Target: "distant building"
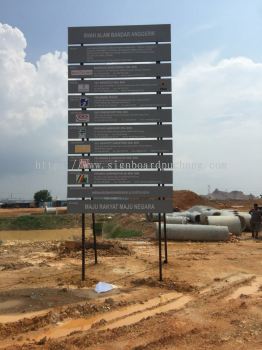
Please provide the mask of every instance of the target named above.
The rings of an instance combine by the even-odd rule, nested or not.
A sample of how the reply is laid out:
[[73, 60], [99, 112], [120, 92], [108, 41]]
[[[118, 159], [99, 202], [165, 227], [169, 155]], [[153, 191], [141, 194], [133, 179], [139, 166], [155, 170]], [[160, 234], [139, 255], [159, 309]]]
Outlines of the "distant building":
[[33, 201], [27, 200], [6, 200], [1, 202], [0, 205], [1, 208], [31, 208], [35, 206]]

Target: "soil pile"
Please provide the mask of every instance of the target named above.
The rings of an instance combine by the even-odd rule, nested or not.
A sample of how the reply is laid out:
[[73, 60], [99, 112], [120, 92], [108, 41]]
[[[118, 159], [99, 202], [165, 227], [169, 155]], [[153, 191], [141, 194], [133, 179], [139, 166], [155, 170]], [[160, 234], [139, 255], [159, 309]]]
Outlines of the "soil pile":
[[194, 192], [187, 190], [180, 190], [178, 191], [173, 191], [173, 208], [178, 208], [182, 210], [184, 210], [188, 209], [193, 206], [198, 205], [211, 205], [209, 201], [203, 197], [198, 195]]

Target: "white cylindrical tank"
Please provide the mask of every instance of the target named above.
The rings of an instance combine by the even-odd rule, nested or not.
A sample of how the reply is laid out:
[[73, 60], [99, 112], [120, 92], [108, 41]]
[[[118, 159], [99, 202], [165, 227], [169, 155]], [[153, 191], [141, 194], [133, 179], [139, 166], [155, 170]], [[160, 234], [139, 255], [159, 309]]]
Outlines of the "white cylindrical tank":
[[245, 221], [245, 226], [246, 224], [245, 231], [246, 231], [250, 232], [251, 230], [250, 219], [251, 221], [251, 215], [247, 212], [238, 212], [238, 216], [243, 218]]
[[45, 207], [45, 213], [48, 214], [57, 214], [57, 209], [54, 207]]
[[206, 217], [207, 223], [209, 225], [223, 226], [227, 226], [229, 231], [230, 232], [236, 235], [240, 235], [243, 231], [244, 229], [242, 225], [243, 225], [243, 221], [242, 223], [240, 219], [238, 216], [231, 215], [233, 216], [210, 216]]
[[[224, 226], [195, 225], [187, 224], [188, 225], [174, 224], [166, 224], [167, 234], [167, 239], [177, 241], [223, 241], [228, 240], [229, 236], [229, 232], [228, 227]], [[161, 227], [162, 239], [163, 237], [164, 225], [162, 223]], [[158, 238], [158, 224], [156, 224], [156, 238]]]
[[180, 216], [166, 215], [166, 223], [169, 224], [186, 224], [190, 221], [189, 220], [186, 216]]

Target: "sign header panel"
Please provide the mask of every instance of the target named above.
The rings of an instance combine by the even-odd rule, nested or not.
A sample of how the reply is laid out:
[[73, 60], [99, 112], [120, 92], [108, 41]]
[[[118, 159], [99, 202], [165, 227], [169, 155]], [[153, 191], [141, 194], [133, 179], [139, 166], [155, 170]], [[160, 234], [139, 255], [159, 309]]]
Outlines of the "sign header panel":
[[114, 26], [80, 27], [68, 27], [68, 45], [77, 44], [91, 44], [95, 43], [99, 44], [106, 43], [124, 43], [147, 42], [171, 42], [170, 25], [166, 24], [161, 25], [144, 25], [122, 26]]
[[144, 62], [167, 61], [171, 61], [171, 44], [149, 44], [145, 45], [141, 44], [141, 45], [111, 45], [102, 46], [104, 45], [92, 46], [74, 46], [68, 47], [68, 63], [101, 63], [124, 62]]
[[172, 212], [173, 209], [172, 200], [140, 201], [127, 201], [99, 200], [68, 200], [68, 211], [71, 213], [132, 213], [136, 212], [139, 213], [161, 213]]
[[81, 66], [79, 65], [72, 65], [68, 67], [68, 76], [70, 79], [79, 78], [120, 78], [143, 77], [166, 76], [171, 77], [171, 63], [162, 63], [160, 64], [126, 64], [118, 65], [120, 64], [104, 65], [85, 65]]
[[152, 110], [139, 109], [141, 110], [94, 110], [86, 111], [74, 110], [68, 111], [68, 121], [70, 124], [83, 123], [147, 123], [168, 122], [172, 122], [172, 110], [170, 109], [155, 110], [151, 109]]

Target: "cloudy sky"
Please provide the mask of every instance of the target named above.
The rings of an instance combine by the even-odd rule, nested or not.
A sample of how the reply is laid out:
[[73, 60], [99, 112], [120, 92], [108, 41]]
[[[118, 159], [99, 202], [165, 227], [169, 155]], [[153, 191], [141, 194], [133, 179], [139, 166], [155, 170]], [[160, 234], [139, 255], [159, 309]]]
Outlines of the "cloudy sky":
[[67, 113], [67, 27], [105, 25], [170, 23], [172, 27], [174, 147], [175, 163], [174, 186], [178, 189], [190, 189], [205, 195], [209, 187], [224, 190], [242, 190], [247, 193], [262, 194], [262, 52], [261, 48], [262, 26], [262, 2], [258, 0], [222, 0], [218, 1], [202, 0], [166, 0], [162, 1], [148, 0], [65, 0], [61, 1], [45, 0], [0, 0], [0, 194], [0, 198], [13, 196], [31, 199], [34, 191], [44, 188], [50, 189], [53, 195], [64, 199], [66, 195]]

